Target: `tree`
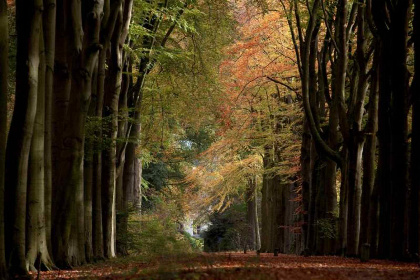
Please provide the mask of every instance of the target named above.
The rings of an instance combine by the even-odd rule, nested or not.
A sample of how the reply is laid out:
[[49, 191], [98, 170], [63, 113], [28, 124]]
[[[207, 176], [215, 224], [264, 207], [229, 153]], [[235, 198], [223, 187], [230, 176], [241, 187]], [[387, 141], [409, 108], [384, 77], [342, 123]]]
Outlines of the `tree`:
[[8, 141], [6, 157], [6, 171], [5, 208], [10, 209], [10, 214], [5, 216], [6, 234], [6, 253], [12, 268], [10, 273], [23, 275], [27, 273], [26, 261], [26, 240], [25, 240], [27, 184], [28, 165], [30, 148], [34, 126], [37, 105], [39, 56], [40, 52], [39, 46], [41, 33], [42, 11], [43, 2], [38, 0], [29, 2], [21, 1], [16, 1], [16, 27], [18, 35], [17, 43], [16, 86], [16, 101], [10, 131], [8, 137]]
[[0, 38], [0, 69], [2, 69], [0, 76], [0, 150], [0, 278], [6, 278], [7, 272], [5, 249], [5, 226], [4, 221], [5, 211], [4, 207], [5, 197], [5, 158], [6, 152], [7, 130], [7, 112], [8, 78], [8, 47], [9, 42], [8, 37], [8, 21], [7, 12], [8, 6], [6, 0], [0, 2], [0, 33], [2, 34]]

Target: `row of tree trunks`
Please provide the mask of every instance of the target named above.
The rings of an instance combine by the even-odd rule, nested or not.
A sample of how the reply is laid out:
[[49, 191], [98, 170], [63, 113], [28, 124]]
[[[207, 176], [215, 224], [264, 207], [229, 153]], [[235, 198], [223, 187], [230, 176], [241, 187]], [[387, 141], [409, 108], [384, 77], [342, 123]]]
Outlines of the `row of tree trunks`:
[[[6, 233], [1, 234], [5, 227], [1, 226], [0, 267], [2, 277], [6, 274], [6, 264], [10, 265], [12, 275], [26, 275], [29, 270], [71, 267], [98, 258], [115, 256], [115, 213], [115, 207], [105, 208], [111, 212], [111, 230], [105, 230], [102, 224], [103, 210], [101, 177], [102, 171], [98, 167], [94, 152], [85, 153], [85, 144], [91, 149], [93, 143], [89, 140], [85, 143], [85, 132], [87, 117], [99, 111], [97, 98], [90, 104], [92, 92], [98, 97], [98, 58], [103, 46], [109, 46], [113, 41], [114, 68], [115, 94], [117, 99], [121, 87], [123, 47], [127, 37], [133, 5], [133, 1], [90, 1], [82, 2], [74, 0], [62, 1], [47, 0], [27, 2], [16, 1], [17, 56], [16, 99], [6, 153], [7, 117], [7, 71], [1, 71], [1, 104], [0, 116], [2, 131], [0, 155], [4, 157], [0, 166], [0, 199], [10, 211], [6, 216], [1, 208], [1, 218], [5, 217]], [[0, 44], [0, 60], [2, 69], [7, 69], [8, 53], [8, 7], [6, 1], [1, 1], [0, 26], [2, 33]], [[118, 103], [112, 118], [117, 121]], [[114, 205], [115, 189], [109, 196]], [[115, 29], [117, 18], [120, 26]], [[101, 158], [98, 166], [103, 167]], [[107, 24], [103, 23], [103, 13]]]
[[[302, 22], [299, 15], [299, 2], [293, 1], [300, 46], [295, 43], [296, 54], [301, 62], [300, 68], [303, 96], [303, 103], [306, 117], [304, 129], [310, 131], [312, 141], [311, 150], [305, 163], [302, 156], [302, 176], [304, 184], [303, 195], [303, 206], [308, 212], [302, 229], [305, 235], [305, 246], [307, 253], [320, 254], [333, 254], [337, 252], [343, 254], [358, 255], [361, 209], [362, 185], [361, 169], [364, 140], [364, 131], [362, 127], [364, 101], [368, 88], [368, 68], [371, 52], [368, 52], [367, 40], [368, 34], [366, 30], [367, 22], [365, 15], [368, 9], [366, 3], [353, 3], [349, 12], [347, 1], [341, 0], [337, 2], [335, 17], [328, 18], [330, 14], [322, 1], [315, 1], [308, 8], [309, 17], [306, 28], [302, 28]], [[357, 35], [356, 54], [352, 61], [352, 72], [349, 71], [349, 61], [348, 50], [353, 31], [357, 27]], [[336, 174], [339, 169], [341, 177], [339, 210], [337, 214]], [[321, 24], [326, 30], [322, 48], [318, 47], [318, 32]], [[350, 99], [346, 100], [347, 90], [347, 79], [351, 80]], [[302, 151], [309, 151], [309, 141], [303, 141]], [[325, 126], [326, 109], [328, 112], [328, 126]], [[308, 169], [312, 169], [312, 174], [308, 175]], [[314, 68], [317, 60], [319, 69]], [[320, 13], [324, 15], [323, 19], [319, 17]], [[295, 29], [291, 24], [291, 33]], [[338, 223], [338, 232], [334, 230]], [[326, 70], [331, 66], [331, 71]], [[352, 75], [347, 77], [348, 72]]]
[[[305, 248], [308, 253], [323, 254], [338, 252], [345, 255], [358, 256], [362, 247], [370, 246], [371, 256], [395, 259], [412, 259], [418, 254], [419, 248], [419, 182], [416, 162], [418, 157], [417, 136], [417, 103], [418, 78], [415, 72], [410, 89], [411, 80], [407, 65], [410, 54], [409, 49], [414, 42], [414, 65], [418, 64], [416, 43], [418, 31], [417, 5], [414, 10], [414, 21], [411, 21], [413, 2], [408, 0], [383, 2], [367, 0], [349, 5], [346, 0], [340, 0], [334, 8], [316, 0], [306, 7], [308, 18], [302, 21], [300, 14], [301, 4], [297, 1], [291, 1], [290, 13], [294, 12], [296, 22], [288, 21], [294, 42], [302, 85], [303, 105], [305, 113], [301, 163], [302, 179], [303, 234], [305, 238]], [[330, 241], [320, 235], [319, 229], [326, 230], [320, 223], [330, 219], [333, 229], [338, 222], [338, 232], [333, 233], [338, 245], [327, 245]], [[338, 198], [335, 192], [335, 183], [337, 173], [341, 178], [338, 218], [334, 199]], [[318, 29], [325, 30], [324, 46], [318, 48]], [[412, 133], [409, 134], [409, 116], [410, 108], [413, 115]], [[329, 115], [328, 126], [324, 118]], [[318, 70], [314, 65], [317, 58]], [[408, 158], [411, 151], [411, 162]]]
[[[15, 105], [6, 149], [7, 123], [7, 108], [8, 68], [8, 3], [2, 0], [0, 4], [0, 66], [2, 70], [0, 77], [0, 204], [6, 203], [0, 210], [1, 223], [0, 232], [0, 277], [6, 275], [6, 267], [10, 267], [12, 275], [25, 276], [29, 270], [58, 268], [68, 268], [105, 257], [110, 258], [116, 256], [117, 210], [121, 217], [118, 226], [123, 240], [127, 236], [129, 203], [140, 213], [142, 196], [141, 187], [141, 162], [136, 153], [139, 149], [141, 104], [146, 77], [154, 66], [155, 60], [151, 58], [152, 50], [159, 44], [163, 48], [177, 25], [177, 20], [170, 24], [163, 38], [157, 36], [168, 2], [153, 9], [142, 12], [141, 21], [149, 33], [136, 41], [136, 48], [143, 49], [140, 63], [133, 66], [134, 59], [127, 54], [124, 47], [128, 40], [134, 0], [68, 0], [60, 1], [50, 0], [16, 1], [17, 60]], [[187, 1], [175, 15], [179, 19], [187, 5]], [[118, 253], [127, 254], [127, 247], [122, 240], [122, 248]], [[139, 73], [133, 76], [124, 72]], [[12, 209], [5, 215], [5, 208]]]

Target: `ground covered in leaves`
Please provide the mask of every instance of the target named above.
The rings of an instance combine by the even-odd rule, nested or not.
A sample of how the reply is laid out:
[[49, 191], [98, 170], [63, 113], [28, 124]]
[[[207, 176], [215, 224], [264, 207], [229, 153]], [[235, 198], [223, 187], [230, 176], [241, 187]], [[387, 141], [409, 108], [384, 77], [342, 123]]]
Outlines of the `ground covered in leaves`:
[[[380, 279], [394, 279], [403, 280], [420, 279], [420, 269], [419, 264], [395, 262], [380, 260], [373, 260], [367, 263], [362, 263], [357, 259], [334, 257], [308, 257], [289, 255], [280, 255], [276, 257], [271, 254], [262, 254], [258, 256], [253, 253], [244, 254], [240, 253], [207, 254], [203, 253], [194, 255], [150, 257], [134, 257], [109, 261], [80, 267], [72, 271], [57, 271], [43, 272], [39, 275], [39, 279], [192, 279], [203, 279], [207, 280], [214, 279], [230, 279], [234, 280], [259, 279], [274, 279], [303, 280], [317, 279], [322, 280], [367, 279], [371, 280]], [[37, 275], [33, 275], [35, 280]]]

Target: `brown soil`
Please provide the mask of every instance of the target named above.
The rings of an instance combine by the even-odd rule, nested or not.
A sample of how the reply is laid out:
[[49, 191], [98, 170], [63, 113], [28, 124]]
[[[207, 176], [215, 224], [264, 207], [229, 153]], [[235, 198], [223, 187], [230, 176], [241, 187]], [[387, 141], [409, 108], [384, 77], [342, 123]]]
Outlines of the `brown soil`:
[[83, 266], [72, 271], [54, 271], [41, 273], [40, 279], [201, 279], [233, 279], [237, 280], [258, 279], [266, 279], [309, 280], [313, 279], [326, 280], [369, 279], [369, 280], [384, 279], [407, 280], [420, 279], [420, 266], [415, 263], [407, 263], [379, 260], [373, 260], [367, 263], [362, 263], [357, 259], [326, 256], [322, 257], [308, 257], [289, 255], [280, 255], [276, 258], [271, 254], [262, 254], [258, 256], [251, 252], [247, 254], [239, 253], [207, 254], [180, 256], [166, 256], [155, 258], [151, 258], [147, 261], [137, 259], [123, 259]]

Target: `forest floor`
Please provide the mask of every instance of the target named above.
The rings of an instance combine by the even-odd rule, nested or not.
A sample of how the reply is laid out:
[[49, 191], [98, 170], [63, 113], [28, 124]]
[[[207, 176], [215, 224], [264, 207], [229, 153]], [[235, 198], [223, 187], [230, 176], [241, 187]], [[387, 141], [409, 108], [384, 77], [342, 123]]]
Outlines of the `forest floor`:
[[[71, 271], [59, 271], [43, 272], [39, 275], [39, 279], [173, 279], [198, 279], [202, 280], [219, 279], [245, 280], [250, 279], [266, 279], [309, 280], [314, 279], [323, 280], [366, 279], [372, 280], [381, 279], [393, 279], [403, 280], [420, 279], [420, 266], [415, 263], [407, 263], [378, 260], [373, 260], [367, 263], [362, 263], [357, 259], [334, 257], [307, 257], [291, 255], [280, 255], [276, 257], [271, 254], [262, 254], [258, 257], [255, 253], [251, 252], [247, 254], [239, 253], [228, 253], [200, 254], [179, 256], [167, 256], [143, 258], [138, 257], [122, 258], [85, 266], [79, 267]], [[32, 275], [35, 280], [38, 275]]]

